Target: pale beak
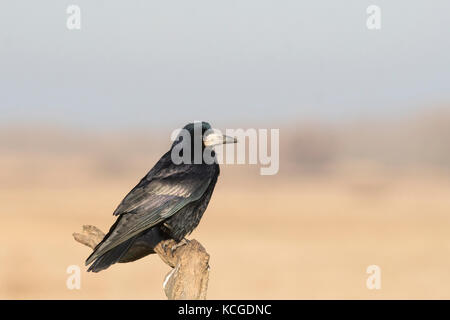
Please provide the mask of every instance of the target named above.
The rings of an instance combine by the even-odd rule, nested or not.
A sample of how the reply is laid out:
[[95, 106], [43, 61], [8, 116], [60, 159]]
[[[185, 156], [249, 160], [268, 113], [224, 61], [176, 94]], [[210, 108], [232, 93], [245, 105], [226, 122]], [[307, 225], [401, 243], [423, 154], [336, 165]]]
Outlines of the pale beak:
[[222, 144], [237, 143], [237, 139], [233, 137], [228, 136], [216, 133], [211, 133], [204, 137], [203, 142], [204, 140], [204, 145], [208, 147], [210, 146], [214, 146]]

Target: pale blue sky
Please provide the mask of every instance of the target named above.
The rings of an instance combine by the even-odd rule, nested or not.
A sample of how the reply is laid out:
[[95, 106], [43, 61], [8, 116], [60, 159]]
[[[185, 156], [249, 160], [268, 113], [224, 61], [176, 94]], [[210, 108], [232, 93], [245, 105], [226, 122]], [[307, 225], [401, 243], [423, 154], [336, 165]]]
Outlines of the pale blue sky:
[[[9, 0], [0, 2], [0, 123], [21, 122], [47, 122], [89, 127], [167, 126], [175, 127], [192, 120], [206, 120], [219, 125], [268, 123], [275, 127], [281, 122], [311, 117], [319, 117], [330, 120], [372, 115], [408, 113], [415, 108], [450, 102], [450, 1], [446, 0], [389, 0], [374, 1], [356, 0], [339, 1], [333, 0], [207, 0], [127, 1], [107, 0], [37, 1]], [[369, 32], [366, 27], [366, 7], [375, 3], [382, 8], [382, 30]], [[79, 32], [66, 29], [66, 8], [71, 3], [81, 7], [82, 28]]]

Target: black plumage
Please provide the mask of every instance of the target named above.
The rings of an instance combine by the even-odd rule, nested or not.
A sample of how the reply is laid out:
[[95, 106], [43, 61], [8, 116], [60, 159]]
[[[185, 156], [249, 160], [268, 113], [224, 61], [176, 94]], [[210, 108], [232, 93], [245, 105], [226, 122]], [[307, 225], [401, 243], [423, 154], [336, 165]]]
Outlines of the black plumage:
[[[194, 163], [194, 144], [198, 143], [201, 147], [202, 155], [206, 148], [210, 148], [210, 154], [215, 158], [213, 146], [222, 143], [237, 142], [232, 138], [212, 133], [210, 125], [205, 122], [188, 124], [184, 128], [188, 134], [188, 138], [180, 134], [171, 147], [140, 182], [132, 189], [115, 210], [114, 215], [119, 216], [104, 238], [96, 247], [86, 261], [86, 265], [92, 264], [87, 271], [98, 272], [117, 262], [124, 262], [133, 261], [154, 252], [153, 247], [162, 240], [171, 238], [180, 241], [195, 229], [208, 205], [220, 172], [219, 165], [215, 162], [210, 164], [201, 159], [201, 163]], [[172, 150], [176, 145], [185, 147], [181, 153], [191, 150], [190, 158], [191, 162], [175, 164], [172, 158]]]

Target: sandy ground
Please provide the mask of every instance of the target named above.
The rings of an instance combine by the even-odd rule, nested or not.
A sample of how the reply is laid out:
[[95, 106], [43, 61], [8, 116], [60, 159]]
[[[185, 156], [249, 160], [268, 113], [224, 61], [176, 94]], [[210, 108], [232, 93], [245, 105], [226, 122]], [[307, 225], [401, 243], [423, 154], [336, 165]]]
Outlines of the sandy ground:
[[[382, 174], [370, 171], [345, 170], [339, 174], [316, 176], [282, 176], [264, 177], [257, 175], [255, 170], [242, 176], [243, 168], [228, 166], [223, 169], [213, 198], [200, 225], [190, 237], [199, 240], [211, 255], [211, 268], [208, 297], [212, 299], [336, 299], [450, 298], [450, 184], [448, 177], [437, 174], [411, 173], [407, 175]], [[19, 159], [2, 157], [3, 182], [0, 186], [1, 221], [0, 232], [0, 299], [166, 299], [161, 285], [169, 268], [153, 255], [129, 264], [117, 264], [99, 274], [85, 273], [84, 261], [92, 250], [75, 242], [71, 233], [80, 230], [83, 224], [93, 224], [106, 231], [114, 220], [111, 214], [121, 199], [145, 172], [137, 171], [115, 179], [90, 179], [81, 160], [50, 163], [44, 175], [48, 180], [34, 178], [39, 168], [21, 167], [20, 173], [14, 166]], [[366, 267], [377, 264], [381, 269], [381, 290], [368, 290]], [[81, 268], [81, 290], [68, 290], [66, 268], [78, 264]]]

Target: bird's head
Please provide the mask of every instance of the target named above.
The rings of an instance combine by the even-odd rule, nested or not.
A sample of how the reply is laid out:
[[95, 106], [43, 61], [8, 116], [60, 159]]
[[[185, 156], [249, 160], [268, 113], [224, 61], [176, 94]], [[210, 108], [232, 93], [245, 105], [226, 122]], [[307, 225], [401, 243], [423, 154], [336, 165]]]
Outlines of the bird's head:
[[212, 149], [214, 146], [223, 144], [234, 143], [238, 142], [236, 138], [231, 137], [221, 134], [218, 130], [214, 130], [208, 122], [199, 122], [190, 123], [185, 126], [179, 133], [173, 143], [172, 148], [176, 147], [181, 150], [181, 154], [184, 151], [180, 149], [195, 151], [190, 153], [193, 157], [193, 153], [197, 151], [203, 152], [204, 149], [208, 148]]
[[209, 123], [204, 121], [200, 122], [201, 121], [187, 124], [179, 134], [173, 144], [182, 142], [184, 137], [189, 136], [190, 144], [198, 143], [198, 145], [202, 145], [202, 148], [211, 147], [222, 144], [234, 143], [238, 142], [236, 138], [224, 135], [213, 129]]

